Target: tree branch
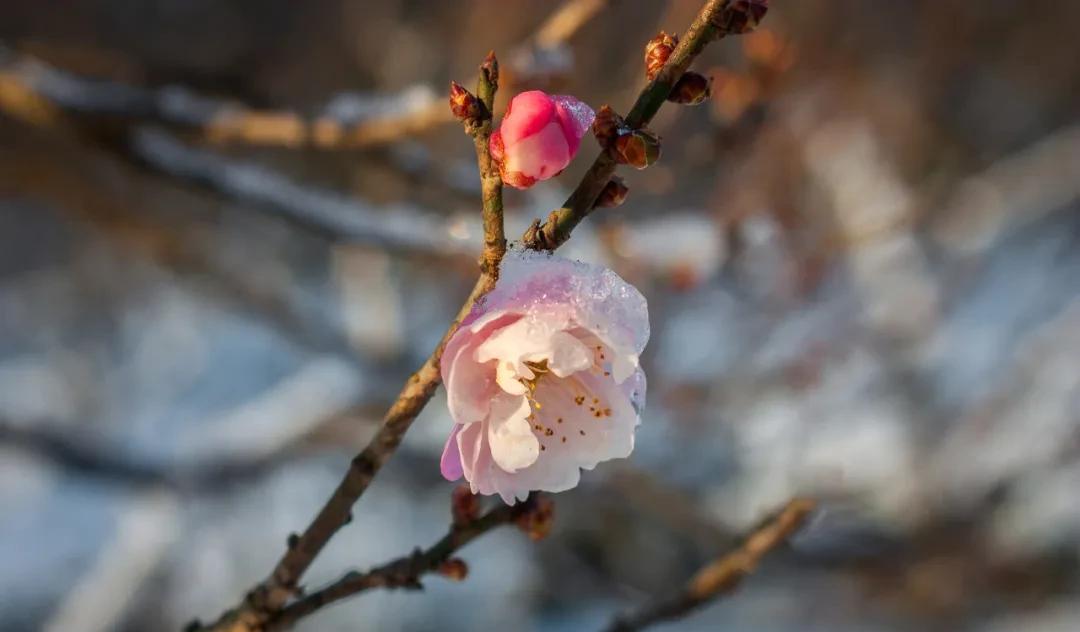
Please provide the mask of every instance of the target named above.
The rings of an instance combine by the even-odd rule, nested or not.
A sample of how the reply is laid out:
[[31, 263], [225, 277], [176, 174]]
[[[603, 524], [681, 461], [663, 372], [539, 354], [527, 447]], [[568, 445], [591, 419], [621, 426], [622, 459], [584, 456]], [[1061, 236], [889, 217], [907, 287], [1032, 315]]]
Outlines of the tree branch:
[[350, 572], [328, 586], [301, 598], [284, 609], [266, 625], [268, 631], [286, 629], [301, 619], [326, 606], [356, 594], [375, 588], [421, 589], [420, 579], [423, 575], [438, 571], [441, 565], [452, 557], [454, 553], [482, 535], [502, 525], [510, 524], [532, 509], [536, 497], [532, 497], [525, 502], [512, 506], [500, 505], [473, 521], [462, 525], [452, 525], [445, 536], [425, 551], [418, 549], [409, 555], [398, 558], [366, 572]]
[[655, 623], [680, 618], [705, 604], [733, 591], [746, 576], [753, 572], [764, 556], [784, 543], [804, 525], [815, 506], [815, 502], [805, 499], [796, 499], [791, 501], [777, 514], [749, 535], [740, 547], [700, 569], [677, 593], [648, 605], [633, 613], [618, 618], [607, 628], [607, 632], [633, 632], [644, 629]]
[[[708, 0], [663, 67], [641, 92], [626, 118], [626, 125], [632, 129], [639, 129], [647, 125], [663, 105], [675, 84], [708, 43], [724, 35], [715, 25], [728, 4], [728, 0]], [[523, 235], [523, 242], [527, 247], [538, 250], [555, 250], [568, 239], [572, 231], [591, 211], [596, 200], [615, 172], [617, 161], [604, 149], [595, 160], [582, 180], [563, 205], [551, 213], [544, 223], [536, 223]]]
[[[240, 607], [224, 614], [213, 626], [201, 629], [217, 632], [252, 632], [265, 630], [267, 625], [297, 593], [299, 580], [334, 533], [349, 522], [352, 507], [365, 491], [381, 467], [395, 452], [411, 424], [433, 395], [441, 380], [439, 365], [445, 345], [478, 300], [494, 287], [500, 258], [505, 246], [502, 225], [501, 184], [488, 179], [493, 169], [482, 136], [490, 131], [490, 117], [498, 71], [490, 55], [482, 66], [478, 91], [487, 119], [468, 129], [474, 137], [484, 190], [485, 247], [481, 259], [481, 274], [473, 290], [434, 352], [409, 380], [388, 412], [379, 431], [369, 444], [352, 462], [342, 481], [307, 529], [294, 539], [270, 576], [248, 593]], [[729, 0], [708, 0], [665, 66], [646, 87], [638, 98], [626, 122], [636, 128], [645, 125], [662, 105], [674, 84], [704, 47], [719, 33], [712, 24], [727, 6]], [[553, 213], [546, 226], [534, 225], [522, 238], [528, 248], [553, 250], [566, 241], [574, 227], [583, 219], [614, 172], [615, 160], [604, 152], [595, 162], [563, 208]]]
[[481, 118], [470, 130], [475, 145], [482, 192], [482, 211], [484, 238], [484, 246], [481, 258], [481, 270], [492, 279], [492, 284], [498, 279], [498, 266], [506, 251], [501, 174], [489, 152], [489, 141], [492, 133], [494, 101], [498, 86], [499, 67], [493, 51], [487, 56], [480, 68], [477, 84], [477, 95], [483, 106]]
[[[311, 116], [285, 110], [260, 110], [226, 99], [207, 96], [180, 86], [145, 88], [112, 81], [87, 78], [55, 68], [33, 58], [18, 56], [0, 44], [0, 83], [8, 82], [26, 89], [65, 109], [86, 114], [115, 116], [155, 121], [179, 128], [194, 130], [204, 139], [217, 144], [242, 143], [247, 145], [332, 150], [356, 150], [386, 145], [437, 128], [454, 120], [436, 94], [425, 86], [414, 86], [393, 95], [338, 95], [361, 102], [361, 116], [341, 116], [330, 113]], [[538, 29], [530, 41], [542, 48], [552, 48], [564, 43], [607, 4], [609, 0], [566, 0]]]
[[265, 629], [266, 624], [296, 595], [300, 579], [332, 536], [351, 520], [351, 509], [370, 484], [376, 474], [399, 446], [405, 433], [433, 395], [441, 381], [439, 362], [446, 344], [478, 300], [496, 285], [499, 265], [506, 249], [503, 222], [502, 183], [488, 151], [488, 141], [491, 131], [491, 109], [498, 82], [498, 66], [492, 53], [481, 66], [477, 89], [486, 109], [484, 118], [467, 129], [474, 138], [482, 183], [485, 242], [481, 257], [481, 273], [472, 291], [433, 353], [418, 371], [411, 376], [386, 415], [376, 435], [362, 452], [354, 458], [343, 479], [306, 530], [293, 541], [269, 577], [248, 593], [240, 607], [223, 615], [210, 629], [217, 631], [246, 632]]

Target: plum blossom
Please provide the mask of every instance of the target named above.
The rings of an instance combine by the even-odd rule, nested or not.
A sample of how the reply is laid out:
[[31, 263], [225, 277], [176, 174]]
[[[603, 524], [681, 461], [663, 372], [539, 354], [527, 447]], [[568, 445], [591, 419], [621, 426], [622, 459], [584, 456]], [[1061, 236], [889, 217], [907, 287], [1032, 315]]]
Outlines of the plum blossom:
[[608, 269], [540, 253], [511, 250], [503, 260], [497, 285], [464, 321], [447, 345], [442, 360], [442, 373], [454, 426], [442, 455], [441, 471], [448, 480], [467, 479], [474, 494], [498, 494], [508, 504], [525, 499], [532, 490], [559, 492], [577, 486], [581, 469], [591, 470], [600, 462], [630, 456], [645, 394], [645, 378], [638, 361], [650, 334], [646, 301], [637, 290]]
[[492, 158], [498, 163], [504, 184], [525, 190], [539, 181], [548, 179], [561, 173], [577, 153], [581, 140], [589, 130], [595, 117], [594, 111], [587, 105], [572, 96], [550, 95], [538, 90], [519, 93], [510, 102], [499, 128], [491, 135], [489, 147]]

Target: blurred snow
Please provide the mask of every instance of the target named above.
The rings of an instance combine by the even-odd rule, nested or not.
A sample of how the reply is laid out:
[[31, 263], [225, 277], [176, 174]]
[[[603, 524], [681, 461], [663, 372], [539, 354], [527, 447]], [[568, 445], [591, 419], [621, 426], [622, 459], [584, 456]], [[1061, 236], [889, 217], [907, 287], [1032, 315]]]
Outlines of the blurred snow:
[[[426, 591], [363, 594], [304, 622], [301, 630], [599, 630], [613, 613], [667, 591], [793, 494], [816, 495], [825, 506], [809, 528], [750, 577], [735, 596], [665, 629], [853, 632], [951, 630], [1064, 632], [1080, 625], [1080, 212], [1075, 35], [1080, 6], [1069, 3], [878, 2], [790, 3], [774, 8], [760, 39], [722, 41], [700, 66], [719, 77], [712, 106], [663, 109], [652, 126], [664, 136], [664, 158], [648, 171], [624, 173], [631, 192], [625, 205], [591, 214], [559, 254], [612, 268], [647, 298], [653, 338], [643, 354], [650, 394], [632, 459], [597, 469], [557, 501], [556, 533], [538, 544], [507, 528], [467, 547], [468, 581], [428, 578]], [[370, 152], [324, 152], [211, 146], [170, 131], [78, 117], [42, 132], [0, 115], [0, 630], [163, 630], [218, 614], [264, 574], [334, 486], [402, 383], [434, 347], [471, 284], [481, 232], [472, 145], [455, 124]], [[382, 3], [198, 2], [162, 12], [95, 0], [64, 6], [71, 19], [57, 20], [54, 3], [11, 3], [0, 36], [72, 70], [152, 86], [166, 111], [205, 111], [202, 94], [351, 120], [429, 109], [443, 98], [427, 87], [470, 77], [487, 49], [530, 51], [503, 69], [593, 104], [627, 105], [641, 85], [639, 61], [642, 40], [684, 22], [693, 4], [619, 3], [570, 42], [540, 52], [517, 46], [549, 9], [541, 3]], [[437, 540], [448, 524], [448, 492], [435, 464], [450, 424], [440, 392], [307, 578], [309, 589]], [[511, 240], [562, 203], [586, 165], [583, 159], [543, 186], [507, 193], [507, 233]]]

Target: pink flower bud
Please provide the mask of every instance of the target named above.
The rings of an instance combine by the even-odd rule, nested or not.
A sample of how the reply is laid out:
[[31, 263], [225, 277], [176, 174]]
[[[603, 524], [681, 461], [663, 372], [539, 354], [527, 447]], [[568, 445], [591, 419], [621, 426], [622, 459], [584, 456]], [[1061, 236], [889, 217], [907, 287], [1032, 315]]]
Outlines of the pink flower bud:
[[590, 470], [602, 462], [631, 454], [646, 384], [638, 360], [649, 335], [647, 305], [640, 293], [608, 269], [562, 259], [548, 254], [513, 250], [503, 259], [497, 285], [463, 322], [446, 347], [440, 364], [453, 425], [442, 459], [442, 475], [452, 481], [464, 476], [474, 494], [497, 494], [509, 504], [526, 499], [531, 491], [562, 492], [578, 485], [581, 469]]
[[595, 114], [587, 105], [571, 96], [550, 95], [538, 90], [521, 93], [514, 97], [508, 107], [498, 130], [493, 133], [490, 140], [490, 151], [493, 159], [498, 163], [504, 184], [525, 190], [538, 182], [558, 175], [571, 161], [579, 149], [581, 140], [592, 124]]

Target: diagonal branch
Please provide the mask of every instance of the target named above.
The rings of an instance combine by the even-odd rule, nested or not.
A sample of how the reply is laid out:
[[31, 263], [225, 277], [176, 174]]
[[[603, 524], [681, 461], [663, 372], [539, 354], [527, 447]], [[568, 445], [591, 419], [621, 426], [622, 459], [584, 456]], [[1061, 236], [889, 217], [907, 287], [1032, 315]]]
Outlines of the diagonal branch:
[[[368, 446], [353, 460], [342, 481], [306, 530], [290, 542], [290, 546], [269, 577], [249, 592], [239, 607], [224, 614], [216, 623], [202, 629], [217, 632], [253, 632], [263, 630], [297, 593], [300, 579], [330, 538], [350, 520], [352, 506], [358, 501], [382, 466], [397, 449], [409, 427], [434, 394], [441, 380], [439, 365], [445, 345], [478, 300], [494, 287], [500, 258], [505, 247], [502, 225], [501, 185], [483, 179], [492, 172], [486, 142], [477, 137], [490, 131], [490, 120], [468, 128], [475, 140], [482, 180], [485, 186], [484, 207], [485, 245], [481, 260], [481, 274], [473, 290], [434, 352], [408, 381], [384, 418], [383, 424]], [[728, 0], [708, 0], [665, 66], [640, 94], [626, 121], [635, 128], [647, 124], [662, 105], [674, 84], [708, 43], [722, 33], [713, 25], [728, 6]], [[615, 170], [615, 160], [602, 152], [562, 209], [553, 212], [546, 225], [535, 224], [523, 237], [526, 246], [535, 249], [553, 250], [566, 241], [574, 227], [584, 218]], [[490, 118], [497, 73], [492, 57], [482, 65], [478, 92]]]
[[510, 524], [531, 510], [535, 497], [513, 506], [500, 505], [473, 521], [462, 525], [452, 525], [446, 535], [425, 551], [418, 549], [411, 554], [396, 559], [363, 573], [354, 571], [346, 574], [332, 584], [299, 599], [285, 608], [266, 625], [267, 631], [287, 629], [299, 620], [332, 603], [374, 588], [393, 588], [416, 589], [421, 588], [420, 580], [423, 575], [435, 572], [459, 550], [480, 536], [503, 525]]
[[[632, 129], [639, 129], [647, 125], [663, 105], [675, 84], [708, 43], [729, 33], [720, 31], [716, 25], [728, 4], [728, 0], [709, 0], [693, 22], [663, 67], [641, 92], [626, 118], [626, 125]], [[568, 239], [572, 231], [591, 211], [598, 197], [615, 172], [617, 161], [606, 151], [602, 151], [579, 184], [561, 208], [554, 210], [544, 223], [536, 223], [523, 235], [523, 243], [530, 248], [540, 250], [555, 250]]]
[[735, 590], [741, 581], [755, 570], [763, 557], [783, 544], [806, 523], [815, 506], [815, 502], [805, 499], [793, 499], [781, 511], [749, 535], [738, 548], [703, 567], [675, 594], [645, 606], [636, 612], [618, 618], [607, 628], [607, 632], [636, 632], [659, 622], [681, 618], [694, 610]]
[[439, 363], [446, 344], [478, 300], [495, 286], [500, 262], [506, 250], [503, 222], [502, 181], [487, 150], [492, 124], [491, 108], [498, 85], [498, 65], [492, 53], [479, 68], [478, 92], [485, 107], [482, 118], [466, 128], [475, 141], [482, 186], [482, 207], [485, 241], [481, 256], [481, 273], [472, 291], [435, 350], [418, 371], [411, 376], [386, 415], [376, 435], [360, 454], [353, 459], [343, 479], [306, 530], [293, 540], [269, 577], [248, 593], [240, 607], [226, 613], [209, 630], [243, 632], [265, 629], [266, 624], [297, 594], [300, 579], [332, 536], [351, 520], [351, 509], [370, 484], [376, 474], [397, 449], [405, 433], [433, 395], [441, 380]]

